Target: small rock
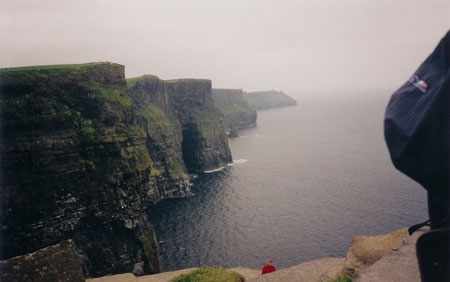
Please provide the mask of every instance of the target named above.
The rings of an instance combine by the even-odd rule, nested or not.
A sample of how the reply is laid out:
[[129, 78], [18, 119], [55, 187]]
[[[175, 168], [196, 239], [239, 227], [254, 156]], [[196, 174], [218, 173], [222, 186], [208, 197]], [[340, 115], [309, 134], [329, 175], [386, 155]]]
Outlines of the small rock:
[[144, 275], [144, 269], [143, 271], [144, 263], [145, 262], [141, 262], [134, 264], [132, 272], [135, 276], [140, 276]]

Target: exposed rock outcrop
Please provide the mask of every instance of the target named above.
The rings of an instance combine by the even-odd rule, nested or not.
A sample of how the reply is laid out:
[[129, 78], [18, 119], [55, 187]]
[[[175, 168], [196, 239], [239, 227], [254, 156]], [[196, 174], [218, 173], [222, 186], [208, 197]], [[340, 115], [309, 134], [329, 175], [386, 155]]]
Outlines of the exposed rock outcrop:
[[154, 199], [155, 189], [151, 182], [152, 160], [146, 147], [146, 134], [136, 123], [134, 112], [127, 88], [122, 65], [106, 63], [93, 64], [33, 67], [0, 70], [1, 112], [1, 191], [1, 216], [2, 228], [1, 253], [3, 259], [25, 254], [57, 243], [66, 239], [74, 239], [86, 276], [93, 276], [132, 271], [135, 265], [142, 265], [143, 273], [155, 273], [161, 270], [157, 241], [146, 214], [149, 202]]
[[219, 109], [223, 113], [226, 127], [230, 132], [234, 132], [237, 130], [256, 126], [257, 113], [256, 112], [243, 97], [243, 93], [242, 89], [214, 89], [212, 90], [215, 107]]
[[418, 238], [428, 230], [428, 226], [415, 232], [404, 240], [402, 245], [377, 261], [362, 272], [356, 281], [361, 282], [383, 281], [390, 282], [420, 282], [421, 280], [419, 268], [416, 253], [416, 243]]
[[171, 159], [178, 164], [178, 172], [186, 168], [188, 172], [202, 172], [223, 166], [232, 161], [231, 154], [228, 143], [222, 115], [214, 106], [211, 90], [211, 81], [198, 79], [184, 79], [163, 81], [153, 76], [146, 75], [138, 78], [129, 79], [129, 83], [131, 95], [135, 102], [138, 115], [145, 117], [145, 113], [141, 114], [140, 110], [145, 108], [160, 112], [161, 116], [165, 114], [165, 120], [171, 124], [171, 134], [174, 142], [168, 146], [178, 156]]
[[20, 282], [29, 281], [52, 282], [85, 282], [82, 270], [80, 265], [78, 256], [75, 251], [73, 240], [69, 240], [40, 250], [36, 252], [12, 258], [8, 260], [0, 261], [0, 281], [5, 282]]
[[344, 266], [344, 273], [345, 273], [352, 277], [356, 277], [365, 269], [383, 257], [392, 252], [393, 249], [397, 249], [403, 244], [403, 240], [408, 236], [408, 230], [405, 228], [396, 231], [392, 233], [374, 236], [355, 236], [347, 253]]
[[258, 110], [262, 110], [280, 107], [292, 106], [296, 106], [297, 102], [292, 98], [287, 95], [282, 91], [270, 90], [272, 91], [266, 91], [254, 92], [244, 93], [244, 97], [254, 109]]

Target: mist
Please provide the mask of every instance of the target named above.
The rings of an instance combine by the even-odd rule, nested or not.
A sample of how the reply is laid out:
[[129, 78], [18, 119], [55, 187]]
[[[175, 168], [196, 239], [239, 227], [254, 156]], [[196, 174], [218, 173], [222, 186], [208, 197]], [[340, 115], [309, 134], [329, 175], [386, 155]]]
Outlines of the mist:
[[127, 78], [152, 73], [163, 79], [182, 78], [210, 78], [215, 88], [240, 88], [249, 91], [277, 89], [288, 93], [337, 92], [379, 89], [385, 91], [397, 88], [407, 79], [434, 48], [450, 27], [450, 1], [411, 1], [329, 0], [321, 1], [229, 0], [225, 1], [211, 0], [185, 1], [181, 0], [123, 1], [90, 0], [72, 1], [44, 0], [34, 1], [12, 0], [0, 0], [0, 67], [109, 61], [125, 65]]

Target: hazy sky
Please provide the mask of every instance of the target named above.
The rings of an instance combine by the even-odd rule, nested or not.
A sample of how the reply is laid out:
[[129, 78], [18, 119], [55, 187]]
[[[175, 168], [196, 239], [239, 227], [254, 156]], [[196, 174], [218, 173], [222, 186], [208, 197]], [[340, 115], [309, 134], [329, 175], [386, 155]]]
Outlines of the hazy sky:
[[213, 87], [228, 88], [242, 88], [249, 91], [268, 89], [281, 89], [287, 91], [367, 89], [394, 89], [404, 82], [434, 48], [440, 39], [450, 27], [450, 0], [442, 0], [219, 0], [63, 0], [0, 0], [0, 67], [49, 64], [78, 63], [97, 61], [109, 61], [125, 65], [127, 78], [147, 73], [156, 75], [163, 79], [187, 77], [212, 79]]

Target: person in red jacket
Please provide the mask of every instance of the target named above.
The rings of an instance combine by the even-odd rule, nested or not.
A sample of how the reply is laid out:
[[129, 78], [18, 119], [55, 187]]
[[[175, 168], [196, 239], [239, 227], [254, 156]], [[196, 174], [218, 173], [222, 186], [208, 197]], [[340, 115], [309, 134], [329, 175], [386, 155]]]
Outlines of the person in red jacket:
[[271, 260], [269, 260], [266, 265], [262, 268], [262, 273], [260, 274], [264, 274], [276, 271], [276, 269], [274, 265], [273, 266], [273, 261]]

